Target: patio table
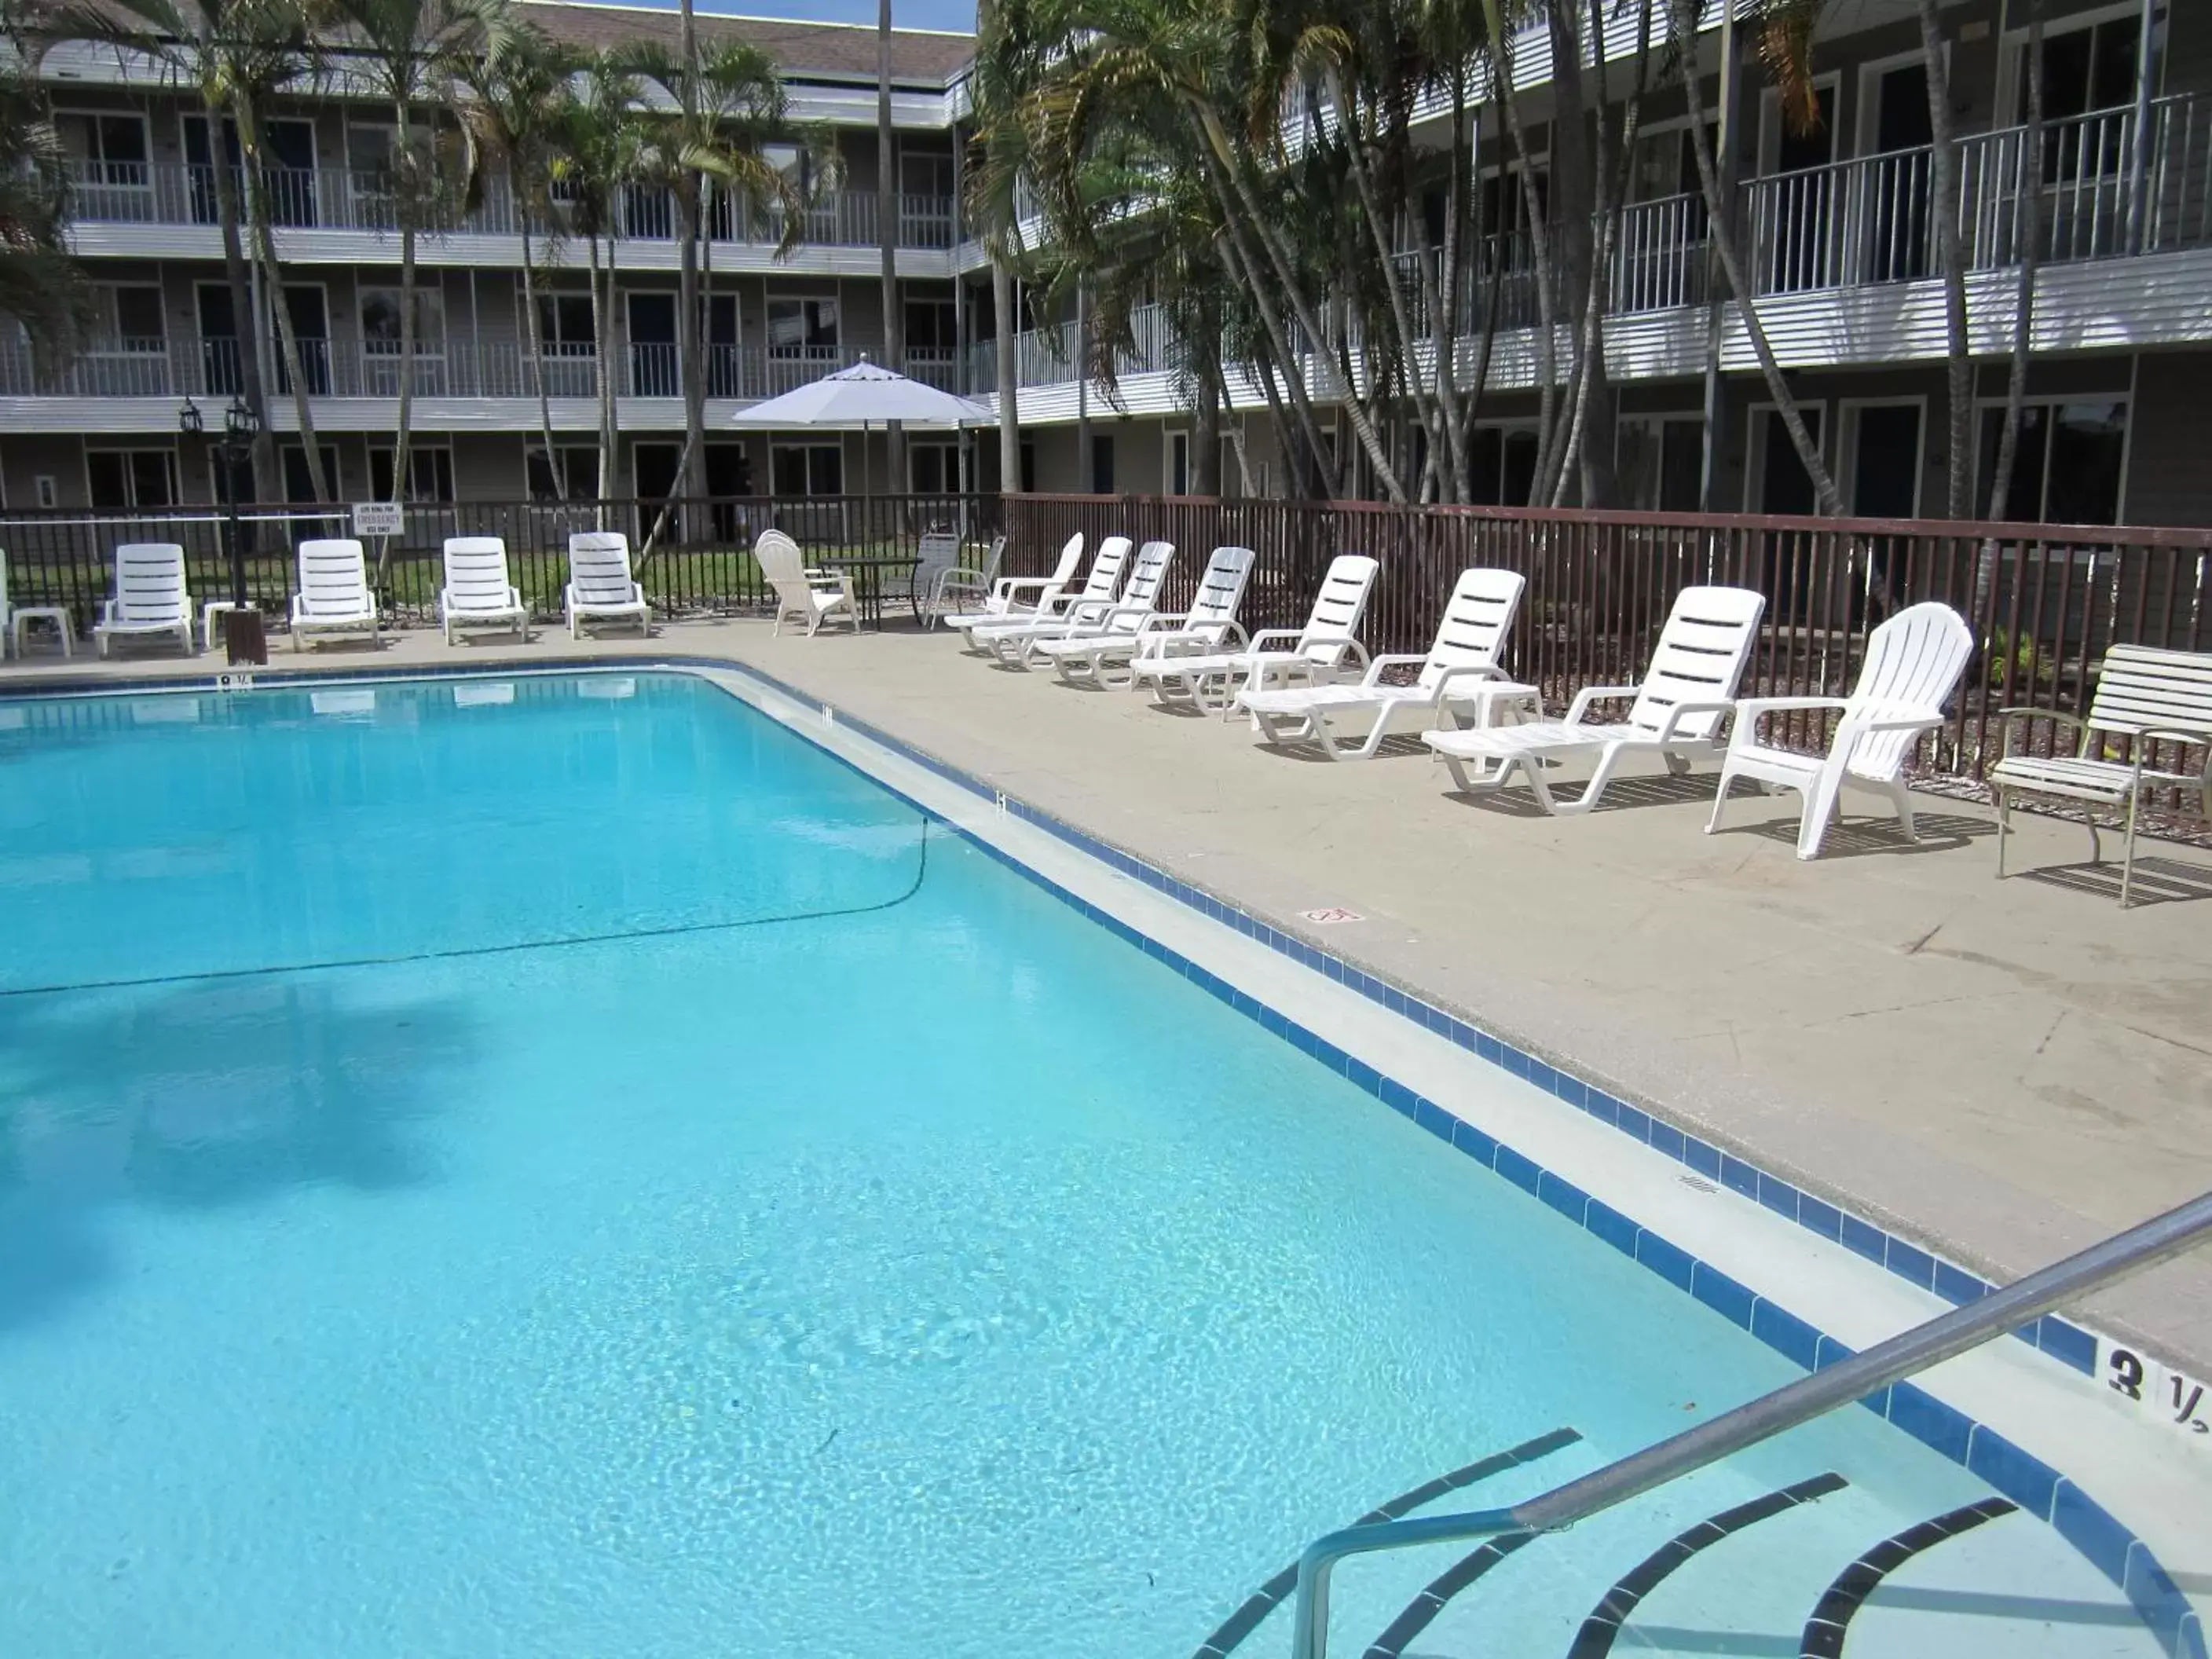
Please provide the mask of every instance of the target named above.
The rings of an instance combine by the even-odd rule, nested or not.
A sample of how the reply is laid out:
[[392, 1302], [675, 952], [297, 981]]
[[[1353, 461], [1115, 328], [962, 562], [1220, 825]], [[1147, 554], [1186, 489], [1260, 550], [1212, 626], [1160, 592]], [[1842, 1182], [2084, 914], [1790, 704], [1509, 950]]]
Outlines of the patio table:
[[904, 570], [908, 575], [908, 598], [917, 626], [921, 620], [918, 597], [912, 591], [912, 574], [921, 564], [920, 554], [870, 555], [826, 554], [809, 556], [809, 563], [821, 568], [854, 574], [854, 593], [864, 624], [880, 628], [885, 573]]

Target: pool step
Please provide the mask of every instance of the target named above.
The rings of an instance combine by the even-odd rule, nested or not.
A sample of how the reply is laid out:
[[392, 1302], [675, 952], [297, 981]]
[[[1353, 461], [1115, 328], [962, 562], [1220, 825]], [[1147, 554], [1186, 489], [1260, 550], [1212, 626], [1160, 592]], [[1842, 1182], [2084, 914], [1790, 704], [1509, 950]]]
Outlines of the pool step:
[[1851, 1621], [1871, 1593], [1917, 1555], [1977, 1527], [2016, 1510], [2017, 1505], [2002, 1498], [1992, 1498], [1942, 1515], [1882, 1541], [1854, 1561], [1832, 1583], [1808, 1620], [1801, 1638], [1801, 1659], [1841, 1659]]
[[[1572, 1427], [1561, 1427], [1409, 1489], [1358, 1518], [1352, 1525], [1369, 1525], [1399, 1519], [1450, 1493], [1460, 1492], [1579, 1443], [1583, 1436]], [[1194, 1659], [1226, 1659], [1295, 1589], [1297, 1566], [1295, 1559], [1249, 1596], [1194, 1651]]]

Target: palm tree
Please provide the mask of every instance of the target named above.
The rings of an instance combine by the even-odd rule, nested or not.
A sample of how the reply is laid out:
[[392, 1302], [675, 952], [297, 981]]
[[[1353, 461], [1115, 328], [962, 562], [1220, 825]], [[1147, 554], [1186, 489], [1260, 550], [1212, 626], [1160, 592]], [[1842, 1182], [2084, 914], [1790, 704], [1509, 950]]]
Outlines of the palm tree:
[[1954, 130], [1947, 58], [1936, 0], [1917, 0], [1918, 19], [1926, 64], [1926, 85], [1931, 123], [1930, 202], [1945, 295], [1949, 465], [1947, 514], [1954, 520], [1970, 514], [1972, 488], [1973, 371], [1969, 353], [1964, 255], [1960, 232], [1959, 160]]
[[[2045, 0], [2028, 0], [2028, 38], [2026, 66], [2027, 123], [2014, 182], [2018, 270], [2013, 337], [2006, 397], [1985, 518], [2002, 522], [2008, 513], [2032, 341], [2034, 295], [2042, 240], [2041, 189], [2044, 142], [2044, 40]], [[1954, 472], [1961, 465], [1959, 457], [1953, 457]]]
[[768, 146], [792, 136], [784, 92], [775, 64], [763, 52], [738, 40], [724, 40], [685, 57], [672, 55], [654, 43], [637, 43], [617, 50], [614, 64], [650, 99], [653, 112], [639, 120], [633, 167], [636, 176], [666, 189], [673, 204], [678, 252], [678, 344], [686, 422], [685, 445], [678, 471], [678, 493], [694, 501], [705, 496], [704, 409], [709, 379], [701, 259], [708, 185], [728, 193], [733, 210], [780, 228], [775, 257], [784, 258], [796, 246], [804, 229], [804, 205], [794, 182], [768, 157]]
[[40, 43], [29, 34], [27, 21], [14, 0], [0, 7], [0, 29], [13, 49], [9, 61], [0, 66], [0, 315], [12, 318], [53, 357], [71, 353], [85, 323], [89, 291], [81, 271], [63, 245], [70, 196], [66, 158], [46, 94], [34, 70]]
[[611, 354], [613, 246], [620, 234], [620, 206], [625, 188], [640, 176], [643, 145], [639, 82], [614, 55], [602, 54], [588, 61], [580, 87], [573, 88], [558, 111], [552, 177], [564, 189], [570, 228], [587, 240], [593, 332], [599, 453], [599, 494], [602, 502], [614, 493], [616, 447], [614, 374]]
[[264, 265], [270, 282], [271, 307], [283, 339], [311, 483], [319, 499], [326, 499], [306, 386], [291, 331], [272, 239], [266, 239], [266, 204], [252, 215], [258, 231], [249, 256], [240, 188], [241, 172], [251, 195], [261, 195], [261, 170], [251, 161], [241, 170], [229, 165], [225, 131], [237, 131], [243, 151], [258, 106], [306, 75], [312, 59], [307, 19], [298, 0], [90, 0], [58, 8], [44, 20], [45, 37], [107, 45], [119, 55], [152, 64], [166, 81], [197, 93], [208, 125], [212, 179], [232, 308], [239, 331], [236, 372], [240, 393], [252, 410], [258, 428], [252, 459], [256, 492], [263, 500], [280, 500], [283, 493], [267, 387], [253, 343], [257, 321], [248, 259]]
[[[506, 0], [328, 0], [334, 13], [356, 35], [359, 46], [342, 58], [343, 70], [362, 78], [393, 111], [397, 131], [392, 161], [393, 199], [401, 237], [399, 371], [391, 492], [394, 502], [405, 500], [410, 467], [416, 338], [417, 236], [422, 228], [435, 227], [443, 209], [441, 198], [474, 171], [475, 154], [466, 126], [447, 126], [439, 112], [446, 68], [464, 53], [501, 55], [514, 27]], [[380, 580], [389, 550], [380, 556]]]
[[520, 234], [525, 335], [538, 404], [541, 437], [557, 500], [568, 499], [568, 482], [552, 427], [532, 252], [533, 224], [556, 222], [551, 187], [558, 135], [569, 95], [569, 83], [581, 60], [533, 27], [520, 27], [495, 52], [457, 53], [448, 68], [465, 93], [459, 112], [481, 150], [502, 157], [510, 183]]

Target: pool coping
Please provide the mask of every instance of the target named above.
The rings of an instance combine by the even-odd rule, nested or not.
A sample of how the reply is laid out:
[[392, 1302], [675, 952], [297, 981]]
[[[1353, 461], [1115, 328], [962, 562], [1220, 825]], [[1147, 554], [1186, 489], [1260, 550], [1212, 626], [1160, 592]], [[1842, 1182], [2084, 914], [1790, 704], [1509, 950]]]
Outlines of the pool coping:
[[[714, 673], [730, 673], [956, 787], [976, 801], [1361, 998], [1730, 1193], [1954, 1306], [1991, 1293], [1988, 1281], [1595, 1085], [1586, 1080], [1189, 883], [738, 658], [663, 652], [491, 664], [289, 667], [258, 679], [251, 673], [40, 678], [35, 684], [0, 684], [0, 702], [189, 691], [220, 693], [347, 682], [689, 673], [718, 684]], [[1743, 1329], [1808, 1372], [1851, 1356], [1852, 1348], [1541, 1164], [1083, 896], [768, 708], [761, 711], [1123, 939]], [[2121, 1590], [2172, 1659], [2208, 1659], [2203, 1619], [2143, 1541], [2073, 1481], [2004, 1436], [1910, 1382], [1899, 1382], [1859, 1402], [2047, 1523]], [[2091, 1328], [2049, 1314], [2013, 1335], [2094, 1385], [2100, 1339]]]

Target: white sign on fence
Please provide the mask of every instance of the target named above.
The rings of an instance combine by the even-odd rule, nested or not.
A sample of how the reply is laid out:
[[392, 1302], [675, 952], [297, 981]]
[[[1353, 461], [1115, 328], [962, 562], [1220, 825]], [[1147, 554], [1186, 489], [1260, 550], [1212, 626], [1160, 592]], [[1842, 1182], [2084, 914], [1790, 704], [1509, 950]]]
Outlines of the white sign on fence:
[[403, 529], [403, 509], [400, 503], [386, 501], [355, 502], [352, 508], [353, 533], [356, 538], [384, 538], [401, 535]]

